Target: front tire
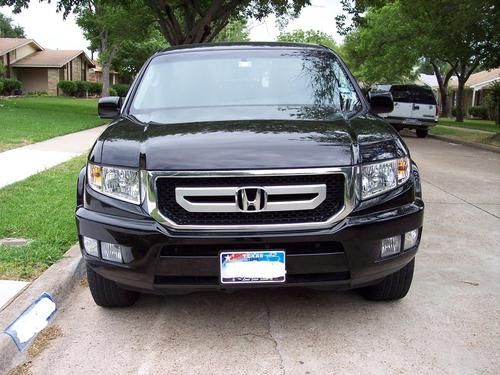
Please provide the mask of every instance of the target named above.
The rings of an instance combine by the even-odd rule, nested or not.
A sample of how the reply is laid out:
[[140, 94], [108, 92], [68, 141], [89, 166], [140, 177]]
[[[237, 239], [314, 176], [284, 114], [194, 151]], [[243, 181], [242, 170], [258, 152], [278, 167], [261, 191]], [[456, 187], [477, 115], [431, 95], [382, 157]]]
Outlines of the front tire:
[[114, 282], [103, 277], [87, 266], [87, 275], [89, 287], [93, 298], [96, 304], [103, 307], [125, 307], [133, 305], [136, 301], [138, 299], [139, 293], [122, 289]]
[[416, 129], [416, 133], [418, 138], [423, 138], [427, 137], [428, 133], [428, 129], [427, 128], [425, 129]]
[[415, 259], [411, 259], [413, 260], [400, 270], [388, 276], [377, 284], [362, 288], [361, 291], [365, 298], [375, 301], [388, 301], [401, 299], [405, 297], [409, 290], [413, 279]]

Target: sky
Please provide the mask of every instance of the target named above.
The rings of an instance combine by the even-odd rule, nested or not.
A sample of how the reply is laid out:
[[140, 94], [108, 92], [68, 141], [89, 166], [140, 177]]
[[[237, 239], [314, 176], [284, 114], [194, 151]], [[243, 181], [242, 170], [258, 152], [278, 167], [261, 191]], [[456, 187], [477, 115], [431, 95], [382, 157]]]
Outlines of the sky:
[[[56, 0], [49, 4], [32, 0], [29, 8], [20, 14], [13, 14], [10, 7], [0, 7], [0, 12], [12, 18], [14, 23], [23, 27], [28, 38], [34, 39], [43, 47], [49, 49], [82, 49], [87, 51], [88, 43], [85, 39], [80, 29], [76, 24], [74, 15], [70, 15], [64, 21], [61, 13], [56, 13]], [[298, 18], [290, 21], [285, 31], [292, 31], [298, 29], [315, 29], [331, 34], [338, 43], [343, 39], [336, 33], [335, 16], [342, 11], [338, 0], [312, 0], [312, 5], [304, 8]], [[279, 32], [275, 24], [275, 18], [271, 16], [260, 22], [254, 21], [249, 22], [251, 41], [270, 41], [275, 40]]]

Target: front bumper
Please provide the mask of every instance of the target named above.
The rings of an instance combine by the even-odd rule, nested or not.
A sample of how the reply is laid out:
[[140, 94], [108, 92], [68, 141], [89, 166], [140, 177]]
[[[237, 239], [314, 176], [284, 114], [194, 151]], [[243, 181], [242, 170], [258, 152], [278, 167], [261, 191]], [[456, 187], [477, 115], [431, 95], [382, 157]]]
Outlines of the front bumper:
[[106, 214], [90, 210], [81, 206], [76, 211], [77, 226], [81, 246], [83, 235], [102, 241], [119, 244], [129, 248], [128, 259], [133, 259], [128, 263], [122, 264], [105, 261], [82, 252], [87, 265], [104, 277], [114, 281], [124, 288], [152, 293], [181, 293], [202, 290], [223, 290], [250, 286], [219, 284], [219, 263], [218, 252], [222, 250], [245, 250], [284, 249], [286, 254], [287, 282], [278, 284], [257, 284], [249, 287], [274, 287], [301, 286], [335, 289], [350, 289], [374, 283], [402, 268], [414, 258], [418, 246], [385, 259], [380, 259], [381, 240], [422, 227], [424, 205], [419, 197], [412, 202], [398, 207], [356, 216], [349, 216], [330, 228], [311, 231], [294, 231], [266, 233], [222, 234], [183, 232], [169, 230], [152, 219], [138, 219]]

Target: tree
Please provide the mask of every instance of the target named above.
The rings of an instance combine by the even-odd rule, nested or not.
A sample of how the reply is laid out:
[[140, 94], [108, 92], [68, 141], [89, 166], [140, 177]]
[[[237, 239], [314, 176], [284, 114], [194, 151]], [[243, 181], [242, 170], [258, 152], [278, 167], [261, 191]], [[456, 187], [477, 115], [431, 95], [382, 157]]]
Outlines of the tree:
[[[149, 57], [156, 52], [168, 46], [163, 36], [158, 29], [157, 24], [155, 23], [150, 26], [150, 30], [144, 38], [140, 40], [125, 40], [120, 49], [116, 53], [113, 60], [112, 67], [118, 71], [120, 75], [130, 80], [135, 77], [142, 66]], [[214, 42], [225, 42], [248, 41], [249, 37], [246, 20], [242, 19], [235, 19], [230, 21], [224, 30], [215, 38]]]
[[[175, 45], [211, 42], [233, 19], [241, 17], [247, 19], [251, 17], [257, 20], [260, 20], [273, 13], [277, 18], [286, 17], [294, 17], [298, 15], [303, 7], [310, 4], [310, 0], [191, 0], [187, 1], [179, 0], [141, 0], [141, 3], [147, 6], [158, 23], [161, 33], [170, 45]], [[57, 0], [58, 11], [62, 11], [65, 17], [76, 9], [92, 6], [94, 1], [90, 0]], [[16, 14], [29, 6], [30, 0], [0, 0], [0, 6], [12, 6]], [[117, 6], [129, 3], [129, 0], [99, 0], [99, 2], [106, 3], [110, 6]], [[49, 2], [51, 0], [39, 0]]]
[[[408, 61], [405, 57], [418, 56], [417, 60], [424, 58], [431, 62], [439, 84], [443, 104], [447, 104], [447, 83], [453, 74], [458, 78], [456, 121], [463, 121], [463, 95], [466, 82], [472, 73], [480, 66], [486, 68], [500, 65], [500, 14], [497, 0], [435, 0], [431, 2], [426, 0], [342, 0], [345, 9], [353, 17], [355, 30], [350, 33], [360, 33], [356, 38], [363, 42], [363, 34], [368, 30], [374, 34], [375, 39], [381, 36], [393, 34], [393, 38], [384, 43], [354, 44], [353, 50], [357, 48], [361, 54], [372, 55], [383, 55], [382, 58], [371, 60], [379, 65], [384, 61], [390, 69], [401, 70], [401, 62]], [[387, 21], [386, 30], [374, 30], [371, 20], [377, 12], [384, 12], [391, 8], [399, 14], [395, 23]], [[337, 24], [342, 33], [350, 30], [341, 23], [337, 17]], [[376, 69], [365, 63], [366, 70]], [[449, 113], [449, 108], [444, 109]], [[396, 51], [395, 55], [390, 51]]]
[[84, 32], [86, 39], [90, 41], [90, 49], [99, 51], [99, 60], [102, 65], [103, 86], [102, 93], [105, 96], [109, 94], [109, 75], [110, 69], [116, 54], [126, 42], [139, 42], [146, 36], [150, 29], [150, 26], [153, 20], [149, 12], [146, 11], [141, 1], [132, 0], [125, 3], [115, 2], [103, 0], [88, 0], [79, 2], [81, 3], [73, 10], [77, 15], [77, 24], [81, 27]]
[[247, 27], [247, 23], [246, 19], [240, 17], [236, 17], [238, 18], [231, 19], [226, 26], [213, 40], [215, 42], [233, 42], [250, 41], [249, 32]]
[[149, 35], [142, 40], [126, 40], [117, 51], [114, 57], [112, 65], [120, 74], [122, 76], [130, 80], [135, 77], [147, 59], [153, 54], [159, 50], [168, 47], [162, 35], [157, 28], [152, 26]]
[[5, 16], [4, 14], [0, 13], [0, 38], [25, 38], [24, 29], [20, 26], [15, 25], [13, 24], [13, 20], [9, 17]]
[[[406, 0], [401, 2], [401, 8], [407, 19], [411, 21], [414, 29], [418, 31], [417, 38], [422, 54], [432, 59], [447, 63], [452, 67], [458, 81], [456, 111], [456, 122], [462, 122], [464, 118], [463, 103], [465, 85], [470, 76], [478, 67], [489, 68], [500, 65], [500, 12], [497, 0], [438, 0], [430, 2], [423, 0]], [[423, 21], [425, 26], [421, 27]]]
[[253, 18], [260, 20], [273, 13], [278, 17], [286, 16], [296, 16], [304, 6], [310, 4], [310, 0], [194, 0], [190, 1], [168, 0], [144, 0], [145, 4], [150, 7], [158, 22], [162, 33], [170, 45], [212, 42], [216, 37], [228, 24], [235, 17]]
[[346, 35], [342, 49], [344, 58], [358, 80], [368, 85], [378, 82], [399, 82], [411, 80], [415, 78], [414, 66], [418, 63], [421, 53], [413, 44], [415, 30], [404, 21], [404, 17], [398, 4], [389, 4], [383, 7], [370, 9], [365, 16], [363, 24]]
[[306, 31], [302, 30], [298, 30], [291, 32], [283, 32], [278, 35], [277, 40], [283, 42], [309, 43], [323, 45], [333, 50], [337, 51], [339, 48], [332, 36], [324, 32], [310, 29]]

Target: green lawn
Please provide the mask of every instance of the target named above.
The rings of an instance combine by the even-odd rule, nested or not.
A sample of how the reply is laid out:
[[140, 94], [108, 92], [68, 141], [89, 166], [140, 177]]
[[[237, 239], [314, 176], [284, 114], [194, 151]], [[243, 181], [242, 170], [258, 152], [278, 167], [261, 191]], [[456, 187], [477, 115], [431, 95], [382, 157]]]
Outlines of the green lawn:
[[464, 130], [458, 127], [454, 128], [439, 126], [439, 125], [430, 129], [430, 134], [440, 135], [445, 136], [451, 139], [458, 139], [466, 141], [487, 144], [495, 146], [500, 146], [500, 133], [490, 133], [470, 131]]
[[106, 122], [97, 116], [97, 99], [81, 99], [62, 97], [21, 97], [0, 99], [0, 152], [27, 144], [34, 143], [54, 137], [94, 127]]
[[463, 128], [474, 129], [493, 132], [500, 132], [500, 125], [495, 125], [494, 121], [480, 120], [475, 120], [465, 119], [463, 123], [457, 123], [454, 119], [446, 118], [439, 118], [439, 125], [451, 126], [454, 127]]
[[85, 157], [81, 156], [7, 187], [0, 189], [0, 238], [10, 237], [27, 238], [33, 240], [29, 245], [22, 247], [12, 247], [0, 246], [0, 278], [23, 279], [33, 279], [61, 257], [77, 240], [74, 215], [76, 187], [76, 181], [80, 168], [85, 164]]

